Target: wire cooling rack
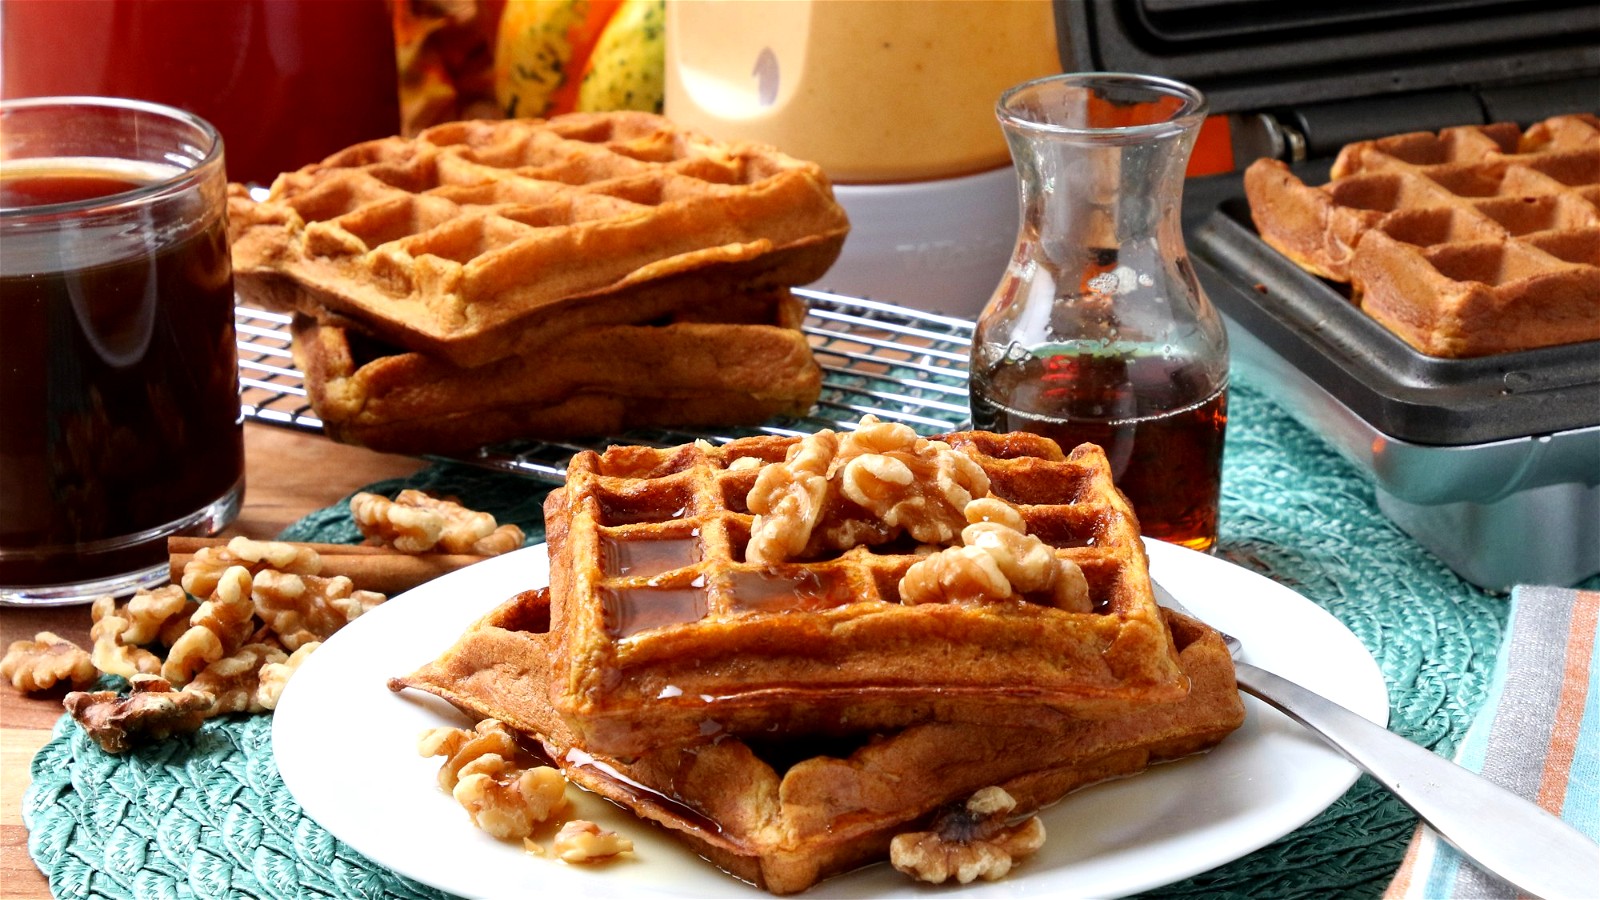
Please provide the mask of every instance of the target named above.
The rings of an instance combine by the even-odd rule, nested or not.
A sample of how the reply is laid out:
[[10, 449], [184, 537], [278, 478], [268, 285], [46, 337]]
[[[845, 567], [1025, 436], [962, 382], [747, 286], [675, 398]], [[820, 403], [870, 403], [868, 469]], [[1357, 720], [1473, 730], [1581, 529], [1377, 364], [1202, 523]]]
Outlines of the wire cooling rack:
[[[801, 418], [778, 417], [758, 427], [711, 430], [640, 430], [588, 442], [518, 442], [494, 445], [455, 460], [558, 484], [563, 482], [566, 462], [576, 452], [620, 443], [668, 446], [704, 439], [717, 443], [754, 434], [794, 435], [853, 426], [866, 413], [908, 425], [926, 435], [962, 428], [969, 419], [967, 369], [973, 323], [884, 303], [811, 290], [795, 290], [810, 306], [803, 326], [824, 373], [821, 397], [809, 416]], [[304, 381], [290, 354], [289, 316], [238, 305], [236, 311], [243, 412], [248, 420], [320, 434], [323, 428], [308, 399]]]

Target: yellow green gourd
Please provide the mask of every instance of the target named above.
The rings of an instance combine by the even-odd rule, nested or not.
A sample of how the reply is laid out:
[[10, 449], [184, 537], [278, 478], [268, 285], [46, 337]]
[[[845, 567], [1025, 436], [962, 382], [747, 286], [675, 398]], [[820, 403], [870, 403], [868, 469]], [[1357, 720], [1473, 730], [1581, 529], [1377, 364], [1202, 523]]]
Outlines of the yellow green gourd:
[[497, 104], [508, 117], [541, 117], [577, 110], [598, 111], [617, 109], [660, 111], [664, 86], [665, 0], [508, 0], [500, 21], [495, 56], [495, 88]]
[[578, 92], [577, 109], [588, 111], [624, 109], [661, 112], [664, 91], [665, 43], [665, 0], [625, 0], [602, 34], [590, 59], [589, 69], [584, 75]]

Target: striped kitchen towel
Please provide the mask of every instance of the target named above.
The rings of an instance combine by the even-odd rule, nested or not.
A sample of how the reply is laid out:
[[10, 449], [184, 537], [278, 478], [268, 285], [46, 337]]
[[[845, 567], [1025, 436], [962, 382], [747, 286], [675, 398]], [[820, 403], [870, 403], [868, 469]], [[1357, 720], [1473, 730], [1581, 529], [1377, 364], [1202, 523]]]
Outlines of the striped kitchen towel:
[[[1600, 616], [1600, 592], [1520, 586], [1513, 591], [1506, 635], [1498, 656], [1486, 699], [1460, 745], [1455, 761], [1557, 815], [1591, 838], [1600, 839], [1600, 668], [1596, 667], [1597, 620]], [[1515, 894], [1506, 884], [1464, 863], [1460, 855], [1424, 826], [1419, 826], [1385, 898], [1502, 898]], [[1600, 896], [1600, 876], [1597, 872], [1596, 894]]]

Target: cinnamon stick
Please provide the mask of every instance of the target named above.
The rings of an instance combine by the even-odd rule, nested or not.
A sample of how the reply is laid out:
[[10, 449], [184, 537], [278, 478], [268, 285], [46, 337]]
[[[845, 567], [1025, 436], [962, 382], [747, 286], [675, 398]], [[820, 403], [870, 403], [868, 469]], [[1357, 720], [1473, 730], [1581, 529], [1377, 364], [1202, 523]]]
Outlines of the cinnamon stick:
[[[342, 576], [350, 578], [356, 589], [373, 591], [392, 596], [443, 575], [489, 558], [474, 554], [409, 554], [381, 546], [310, 542], [296, 542], [297, 546], [305, 546], [317, 551], [322, 560], [321, 575], [325, 577]], [[170, 579], [175, 583], [180, 582], [184, 567], [201, 548], [224, 545], [231, 539], [176, 536], [168, 539]]]

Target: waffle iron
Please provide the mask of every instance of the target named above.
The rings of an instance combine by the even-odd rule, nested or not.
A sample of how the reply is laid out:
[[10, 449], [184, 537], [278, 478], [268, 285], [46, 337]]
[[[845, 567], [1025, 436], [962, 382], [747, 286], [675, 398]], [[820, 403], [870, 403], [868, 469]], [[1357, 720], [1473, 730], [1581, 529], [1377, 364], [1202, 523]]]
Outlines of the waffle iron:
[[1263, 0], [1056, 0], [1058, 31], [1066, 69], [1148, 72], [1184, 80], [1206, 91], [1214, 114], [1226, 114], [1235, 171], [1187, 181], [1183, 222], [1189, 251], [1202, 284], [1227, 321], [1234, 367], [1371, 478], [1379, 506], [1388, 517], [1469, 582], [1497, 592], [1520, 583], [1573, 585], [1600, 572], [1600, 341], [1474, 359], [1448, 360], [1421, 355], [1350, 304], [1347, 290], [1306, 273], [1261, 241], [1251, 222], [1239, 171], [1260, 155], [1285, 159], [1308, 185], [1326, 183], [1333, 158], [1344, 144], [1399, 133], [1502, 121], [1524, 125], [1567, 112], [1600, 112], [1600, 7], [1590, 2], [1503, 0], [1377, 0], [1355, 3], [1279, 3]]

